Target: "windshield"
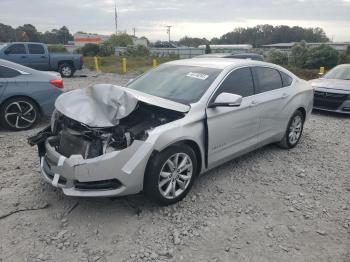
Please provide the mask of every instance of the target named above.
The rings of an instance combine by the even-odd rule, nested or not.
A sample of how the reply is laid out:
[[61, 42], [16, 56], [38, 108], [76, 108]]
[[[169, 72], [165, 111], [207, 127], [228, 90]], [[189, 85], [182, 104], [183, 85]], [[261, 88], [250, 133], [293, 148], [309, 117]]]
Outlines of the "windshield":
[[175, 65], [162, 65], [160, 67], [145, 74], [128, 85], [128, 88], [134, 89], [149, 94], [185, 104], [193, 103], [199, 100], [204, 93], [209, 87], [222, 70], [217, 69], [192, 66]]
[[330, 79], [331, 79], [350, 80], [350, 66], [339, 66], [334, 68], [327, 73], [325, 74], [323, 78]]

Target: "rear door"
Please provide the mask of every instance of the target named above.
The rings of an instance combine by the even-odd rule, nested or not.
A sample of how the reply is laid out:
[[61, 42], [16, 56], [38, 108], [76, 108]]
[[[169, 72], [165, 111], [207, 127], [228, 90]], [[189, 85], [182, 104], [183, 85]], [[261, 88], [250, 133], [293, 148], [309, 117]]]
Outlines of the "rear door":
[[17, 77], [21, 75], [22, 74], [18, 71], [14, 69], [0, 65], [0, 97], [6, 92], [11, 92], [11, 87], [17, 87]]
[[255, 147], [257, 143], [257, 136], [259, 124], [259, 119], [251, 106], [251, 102], [255, 99], [255, 95], [254, 86], [251, 69], [248, 66], [233, 70], [224, 80], [211, 99], [212, 103], [218, 95], [224, 92], [240, 95], [243, 97], [243, 101], [239, 107], [223, 107], [207, 108], [208, 142], [208, 166], [211, 167], [222, 163], [236, 155]]
[[30, 61], [29, 66], [35, 69], [40, 70], [48, 70], [49, 64], [49, 56], [46, 52], [44, 47], [40, 44], [28, 44], [27, 47], [28, 47], [29, 57], [30, 58], [29, 61]]
[[257, 89], [257, 94], [253, 103], [253, 105], [257, 110], [260, 120], [260, 124], [258, 140], [261, 142], [271, 139], [285, 130], [281, 129], [284, 128], [285, 118], [283, 111], [288, 99], [291, 95], [290, 87], [284, 85], [280, 71], [274, 68], [257, 66], [253, 68], [254, 79]]
[[0, 99], [3, 93], [6, 88], [7, 84], [7, 77], [5, 77], [5, 73], [4, 66], [3, 68], [0, 64]]
[[25, 44], [21, 44], [19, 43], [17, 44], [13, 44], [7, 47], [4, 52], [4, 59], [20, 64], [27, 66], [29, 65], [29, 61]]

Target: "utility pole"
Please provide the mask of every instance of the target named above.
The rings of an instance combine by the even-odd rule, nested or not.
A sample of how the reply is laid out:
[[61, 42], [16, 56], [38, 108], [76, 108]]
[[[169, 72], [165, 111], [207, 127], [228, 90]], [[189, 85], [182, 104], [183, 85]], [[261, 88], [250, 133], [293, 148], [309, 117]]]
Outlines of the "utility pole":
[[136, 28], [134, 26], [133, 30], [133, 34], [135, 38], [136, 36]]
[[170, 38], [171, 34], [171, 27], [173, 26], [168, 26], [170, 25], [166, 26], [167, 28], [167, 32], [169, 39], [169, 47], [171, 44], [171, 36]]
[[117, 9], [116, 0], [114, 1], [115, 5], [114, 8], [115, 6], [115, 11], [114, 9], [115, 13], [115, 24], [116, 36], [118, 33], [118, 24]]

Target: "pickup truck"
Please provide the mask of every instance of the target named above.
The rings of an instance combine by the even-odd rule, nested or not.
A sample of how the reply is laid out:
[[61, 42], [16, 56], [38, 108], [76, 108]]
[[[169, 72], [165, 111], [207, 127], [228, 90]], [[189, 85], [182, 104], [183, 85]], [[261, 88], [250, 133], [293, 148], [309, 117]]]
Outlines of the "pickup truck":
[[0, 59], [4, 59], [29, 67], [39, 70], [44, 71], [56, 71], [60, 73], [62, 77], [72, 77], [75, 71], [81, 69], [83, 64], [83, 56], [75, 54], [55, 53], [50, 54], [46, 44], [30, 42], [15, 42], [11, 43], [0, 45]]

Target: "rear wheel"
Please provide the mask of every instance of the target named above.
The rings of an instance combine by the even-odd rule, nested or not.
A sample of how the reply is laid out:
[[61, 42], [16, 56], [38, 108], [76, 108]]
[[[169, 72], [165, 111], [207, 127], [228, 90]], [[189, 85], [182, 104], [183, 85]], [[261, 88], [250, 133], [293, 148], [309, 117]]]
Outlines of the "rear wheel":
[[62, 77], [72, 77], [74, 73], [74, 67], [71, 65], [67, 63], [66, 63], [59, 65], [59, 73], [60, 73]]
[[145, 177], [144, 192], [151, 198], [160, 204], [167, 205], [175, 203], [183, 199], [187, 194], [192, 186], [198, 171], [197, 168], [197, 161], [196, 156], [192, 148], [186, 145], [182, 144], [180, 145], [172, 146], [164, 150], [155, 156], [146, 172]]
[[300, 110], [297, 110], [292, 116], [288, 124], [285, 135], [279, 144], [282, 148], [291, 149], [289, 148], [294, 148], [298, 143], [301, 137], [303, 131], [304, 121], [304, 116]]
[[38, 121], [40, 117], [40, 113], [38, 108], [36, 104], [30, 99], [23, 97], [18, 97], [7, 100], [2, 106], [0, 110], [0, 117], [1, 121], [5, 128], [16, 131], [25, 130], [32, 128]]

